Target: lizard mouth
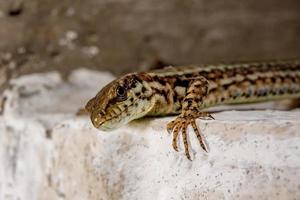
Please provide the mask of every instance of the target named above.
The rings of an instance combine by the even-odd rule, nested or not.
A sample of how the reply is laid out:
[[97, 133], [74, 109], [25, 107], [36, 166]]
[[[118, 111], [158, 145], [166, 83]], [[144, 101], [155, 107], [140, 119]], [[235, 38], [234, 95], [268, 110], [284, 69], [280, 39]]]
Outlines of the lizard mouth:
[[96, 113], [96, 117], [93, 113], [91, 116], [91, 120], [94, 127], [98, 129], [106, 122], [109, 121], [107, 120], [104, 118], [103, 118], [97, 114]]
[[107, 123], [110, 122], [114, 119], [119, 117], [121, 114], [121, 113], [118, 115], [113, 116], [109, 118], [107, 118], [104, 116], [100, 115], [97, 113], [93, 113], [91, 116], [91, 120], [95, 128], [102, 130], [114, 129], [108, 125], [109, 126], [103, 126]]
[[[95, 128], [106, 131], [114, 129], [118, 127], [122, 124], [123, 124], [122, 115], [125, 111], [124, 110], [118, 113], [114, 112], [109, 115], [106, 113], [105, 115], [103, 112], [95, 111], [91, 113], [91, 120]], [[119, 122], [117, 119], [119, 118], [120, 120]], [[112, 120], [116, 120], [118, 121], [116, 121], [116, 122]], [[129, 105], [128, 108], [130, 107]], [[125, 119], [124, 121], [126, 121]]]

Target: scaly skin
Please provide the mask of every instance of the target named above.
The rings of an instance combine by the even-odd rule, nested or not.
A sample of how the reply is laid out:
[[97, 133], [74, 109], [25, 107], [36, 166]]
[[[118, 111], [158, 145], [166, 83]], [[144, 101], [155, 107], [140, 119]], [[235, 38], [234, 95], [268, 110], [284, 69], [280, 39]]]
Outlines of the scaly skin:
[[201, 112], [201, 109], [217, 105], [225, 104], [244, 103], [264, 101], [300, 97], [300, 61], [275, 61], [277, 62], [254, 63], [227, 64], [199, 66], [169, 67], [160, 70], [138, 73], [131, 73], [113, 81], [106, 86], [93, 98], [86, 104], [86, 109], [91, 115], [92, 122], [95, 127], [102, 130], [109, 130], [117, 128], [135, 119], [147, 116], [163, 116], [175, 114], [179, 114], [179, 117], [167, 124], [167, 130], [173, 133], [173, 147], [178, 152], [177, 139], [180, 132], [183, 139], [186, 157], [191, 160], [186, 132], [188, 125], [192, 126], [202, 148], [207, 152], [207, 146], [204, 141], [204, 138], [198, 128], [195, 121], [198, 118], [202, 119], [207, 118], [213, 119], [211, 115], [207, 113]]

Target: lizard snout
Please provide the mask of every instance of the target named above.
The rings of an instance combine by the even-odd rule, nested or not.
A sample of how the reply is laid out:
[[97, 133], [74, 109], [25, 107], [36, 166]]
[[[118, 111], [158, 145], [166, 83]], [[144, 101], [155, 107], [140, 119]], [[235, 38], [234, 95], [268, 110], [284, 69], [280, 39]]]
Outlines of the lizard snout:
[[98, 128], [106, 121], [105, 118], [102, 117], [100, 113], [96, 112], [92, 112], [91, 116], [91, 120], [94, 126], [94, 127]]

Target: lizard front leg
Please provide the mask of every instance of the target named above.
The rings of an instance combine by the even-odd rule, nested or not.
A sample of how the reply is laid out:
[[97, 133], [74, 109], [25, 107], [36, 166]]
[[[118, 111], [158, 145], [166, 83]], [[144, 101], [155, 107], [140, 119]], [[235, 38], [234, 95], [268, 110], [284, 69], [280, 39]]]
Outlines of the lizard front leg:
[[187, 138], [187, 126], [191, 125], [197, 137], [202, 148], [203, 148], [207, 153], [208, 149], [203, 136], [199, 130], [196, 124], [196, 118], [207, 118], [214, 119], [210, 114], [200, 111], [200, 106], [203, 102], [203, 98], [207, 95], [208, 91], [208, 81], [204, 77], [200, 77], [190, 82], [186, 95], [182, 102], [182, 111], [180, 115], [174, 120], [167, 124], [167, 129], [169, 133], [173, 133], [173, 139], [172, 143], [174, 150], [178, 151], [177, 139], [180, 132], [182, 136], [184, 144], [185, 152], [188, 159], [191, 160], [191, 157], [189, 153], [189, 148]]

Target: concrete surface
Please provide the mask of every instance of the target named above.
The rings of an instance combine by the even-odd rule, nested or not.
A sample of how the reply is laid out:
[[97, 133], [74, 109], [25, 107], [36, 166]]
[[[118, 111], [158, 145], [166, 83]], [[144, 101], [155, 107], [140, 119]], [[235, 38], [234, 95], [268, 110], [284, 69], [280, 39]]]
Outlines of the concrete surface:
[[67, 81], [63, 81], [60, 75], [56, 72], [23, 76], [12, 81], [4, 94], [6, 98], [3, 113], [0, 118], [0, 199], [41, 200], [72, 199], [132, 200], [136, 199], [151, 200], [156, 199], [160, 200], [181, 199], [189, 200], [204, 199], [280, 199], [289, 200], [300, 199], [300, 110], [286, 111], [263, 110], [257, 111], [226, 111], [213, 114], [216, 120], [212, 121], [198, 120], [198, 125], [204, 133], [210, 149], [209, 154], [202, 151], [193, 134], [189, 135], [195, 161], [186, 160], [182, 147], [179, 153], [174, 151], [171, 146], [171, 136], [166, 133], [165, 126], [173, 117], [138, 120], [113, 132], [102, 132], [94, 129], [87, 116], [75, 116], [76, 111], [105, 84], [114, 78], [109, 74], [81, 69], [72, 72]]

